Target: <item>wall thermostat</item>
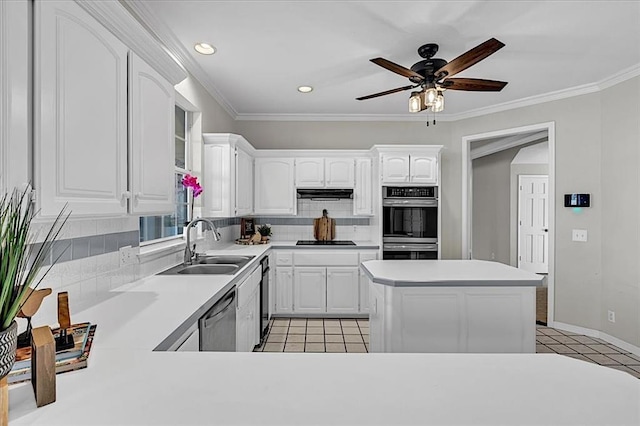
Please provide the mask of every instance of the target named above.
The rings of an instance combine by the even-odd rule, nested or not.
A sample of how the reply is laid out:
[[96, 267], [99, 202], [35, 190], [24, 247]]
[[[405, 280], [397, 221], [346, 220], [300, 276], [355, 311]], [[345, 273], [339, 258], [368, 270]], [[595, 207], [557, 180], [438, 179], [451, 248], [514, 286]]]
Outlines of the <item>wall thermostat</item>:
[[590, 207], [590, 194], [564, 194], [564, 207]]

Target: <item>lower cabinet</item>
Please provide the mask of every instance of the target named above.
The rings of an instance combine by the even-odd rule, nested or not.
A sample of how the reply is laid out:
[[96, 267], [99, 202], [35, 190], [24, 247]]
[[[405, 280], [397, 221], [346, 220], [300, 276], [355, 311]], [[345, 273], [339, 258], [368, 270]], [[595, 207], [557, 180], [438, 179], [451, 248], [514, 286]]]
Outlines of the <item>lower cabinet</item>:
[[294, 296], [294, 305], [296, 313], [321, 313], [326, 312], [326, 268], [320, 267], [296, 267], [294, 270], [294, 283], [295, 287]]
[[326, 313], [358, 313], [359, 309], [359, 273], [357, 267], [328, 267], [326, 271]]
[[236, 352], [251, 352], [256, 345], [260, 343], [260, 287], [261, 275], [262, 269], [259, 267], [252, 272], [250, 276], [237, 287], [237, 296], [238, 304], [236, 314]]
[[369, 280], [367, 276], [360, 269], [359, 274], [359, 279], [360, 301], [360, 313], [369, 313]]
[[277, 267], [275, 274], [275, 312], [280, 314], [285, 313], [293, 313], [293, 268], [289, 267]]

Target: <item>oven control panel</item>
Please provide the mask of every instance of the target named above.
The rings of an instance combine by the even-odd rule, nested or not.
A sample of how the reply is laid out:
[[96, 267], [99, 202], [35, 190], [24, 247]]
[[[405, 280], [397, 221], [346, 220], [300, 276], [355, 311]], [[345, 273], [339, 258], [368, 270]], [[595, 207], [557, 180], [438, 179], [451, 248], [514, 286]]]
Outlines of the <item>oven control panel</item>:
[[383, 197], [386, 198], [437, 198], [437, 187], [430, 186], [432, 187], [383, 187]]

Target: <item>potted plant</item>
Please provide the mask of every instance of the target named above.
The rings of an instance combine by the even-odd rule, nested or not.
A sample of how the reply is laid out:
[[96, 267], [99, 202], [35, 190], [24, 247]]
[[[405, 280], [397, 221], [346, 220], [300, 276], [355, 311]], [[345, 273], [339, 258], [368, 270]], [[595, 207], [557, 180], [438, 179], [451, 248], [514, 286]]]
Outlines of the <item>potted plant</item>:
[[15, 356], [17, 340], [17, 325], [15, 318], [28, 298], [28, 288], [36, 289], [54, 264], [59, 260], [59, 256], [52, 260], [51, 264], [44, 274], [38, 275], [40, 269], [48, 258], [52, 248], [69, 216], [63, 209], [53, 222], [41, 243], [35, 244], [38, 234], [32, 231], [32, 222], [36, 214], [30, 186], [22, 192], [14, 188], [11, 194], [5, 193], [0, 202], [0, 378], [6, 376], [10, 371], [15, 360]]
[[272, 234], [271, 227], [269, 224], [265, 224], [258, 227], [258, 232], [260, 233], [262, 242], [263, 241], [267, 241]]

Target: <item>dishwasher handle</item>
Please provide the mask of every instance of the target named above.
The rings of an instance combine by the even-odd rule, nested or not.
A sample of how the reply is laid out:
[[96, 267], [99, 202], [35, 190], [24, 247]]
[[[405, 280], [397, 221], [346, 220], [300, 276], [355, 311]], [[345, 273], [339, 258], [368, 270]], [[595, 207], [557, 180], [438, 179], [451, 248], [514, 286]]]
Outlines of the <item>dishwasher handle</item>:
[[228, 311], [232, 304], [234, 304], [236, 297], [235, 288], [213, 306], [215, 307], [208, 313], [206, 317], [202, 318], [204, 328], [212, 328], [210, 327], [219, 320], [216, 318]]

